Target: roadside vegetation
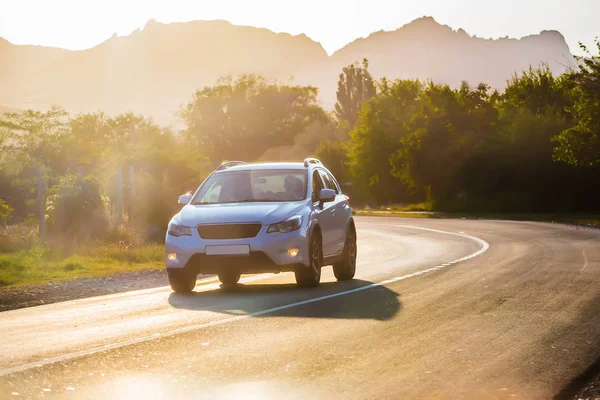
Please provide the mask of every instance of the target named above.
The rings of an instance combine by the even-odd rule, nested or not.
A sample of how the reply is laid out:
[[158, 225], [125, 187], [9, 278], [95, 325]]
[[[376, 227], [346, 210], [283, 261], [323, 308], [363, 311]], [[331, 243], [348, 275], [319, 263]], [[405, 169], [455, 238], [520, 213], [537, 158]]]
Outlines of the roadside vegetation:
[[369, 73], [367, 60], [346, 67], [340, 72], [335, 110], [327, 113], [317, 102], [317, 88], [272, 82], [257, 76], [224, 77], [211, 86], [200, 88], [179, 112], [184, 128], [176, 129], [158, 126], [150, 119], [132, 113], [110, 116], [101, 112], [72, 115], [57, 107], [44, 111], [5, 112], [0, 121], [0, 286], [161, 267], [164, 255], [161, 244], [168, 221], [177, 210], [177, 195], [193, 190], [221, 161], [239, 159], [254, 161], [300, 160], [317, 155], [344, 185], [353, 205], [366, 213], [376, 210], [415, 213], [420, 216], [461, 215], [522, 215], [531, 220], [581, 219], [596, 221], [600, 205], [600, 41], [596, 53], [583, 48], [587, 55], [567, 73], [556, 77], [543, 65], [510, 77], [502, 93], [481, 82], [474, 87], [466, 83], [457, 88], [438, 83], [413, 80], [374, 80]]
[[600, 228], [600, 213], [591, 214], [577, 213], [489, 213], [467, 212], [453, 212], [431, 211], [422, 210], [417, 206], [411, 205], [407, 207], [383, 207], [376, 209], [366, 208], [362, 208], [354, 210], [355, 215], [362, 216], [398, 217], [407, 218], [444, 219], [496, 220], [515, 221], [526, 221], [556, 223], [585, 227]]
[[110, 275], [118, 273], [164, 268], [164, 246], [156, 244], [152, 245], [148, 244], [139, 246], [123, 248], [117, 244], [99, 244], [93, 246], [81, 248], [72, 254], [67, 255], [46, 246], [37, 246], [17, 252], [0, 254], [0, 286], [13, 286], [25, 284], [40, 284], [50, 281], [57, 281], [77, 278]]
[[54, 240], [44, 243], [39, 242], [37, 231], [22, 225], [6, 227], [0, 230], [0, 287], [10, 287], [25, 284], [39, 284], [51, 281], [57, 281], [83, 277], [101, 276], [122, 272], [131, 272], [152, 269], [163, 269], [164, 248], [163, 244], [153, 243], [137, 240], [122, 233], [117, 237], [110, 239], [87, 241], [74, 247], [72, 243], [61, 242]]

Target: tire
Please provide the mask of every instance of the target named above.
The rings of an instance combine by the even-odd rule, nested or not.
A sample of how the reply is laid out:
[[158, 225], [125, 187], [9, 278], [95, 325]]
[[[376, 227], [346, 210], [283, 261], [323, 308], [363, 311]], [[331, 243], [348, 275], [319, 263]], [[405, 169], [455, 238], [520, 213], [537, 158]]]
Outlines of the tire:
[[298, 286], [303, 287], [313, 287], [318, 286], [320, 282], [323, 258], [322, 253], [322, 242], [319, 234], [312, 235], [309, 244], [309, 255], [310, 265], [307, 267], [300, 267], [295, 270], [295, 276]]
[[195, 288], [197, 275], [184, 271], [179, 272], [169, 272], [168, 277], [169, 283], [173, 291], [177, 293], [189, 293]]
[[241, 275], [239, 272], [231, 270], [223, 270], [218, 273], [218, 278], [223, 285], [226, 286], [232, 286], [238, 283], [240, 279]]
[[356, 258], [357, 254], [356, 233], [354, 227], [350, 227], [346, 236], [343, 254], [344, 254], [344, 261], [333, 265], [333, 271], [335, 276], [338, 281], [350, 280], [354, 278], [356, 270]]

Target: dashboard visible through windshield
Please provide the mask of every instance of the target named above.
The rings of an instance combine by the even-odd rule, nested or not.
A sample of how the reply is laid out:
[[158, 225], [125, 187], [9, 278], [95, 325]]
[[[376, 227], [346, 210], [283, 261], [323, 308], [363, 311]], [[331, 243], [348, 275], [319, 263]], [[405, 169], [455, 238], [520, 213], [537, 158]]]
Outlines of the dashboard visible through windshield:
[[246, 170], [242, 171], [229, 171], [214, 173], [202, 185], [192, 201], [192, 205], [248, 202], [279, 202], [298, 201], [306, 199], [307, 193], [307, 175], [305, 170]]

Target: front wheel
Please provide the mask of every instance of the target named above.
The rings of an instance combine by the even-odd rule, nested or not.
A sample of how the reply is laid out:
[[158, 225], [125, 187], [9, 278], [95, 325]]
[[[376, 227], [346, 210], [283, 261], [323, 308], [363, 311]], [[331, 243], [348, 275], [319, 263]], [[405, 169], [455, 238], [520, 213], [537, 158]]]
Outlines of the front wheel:
[[174, 292], [179, 293], [189, 293], [195, 288], [197, 276], [186, 271], [180, 271], [176, 272], [168, 272], [168, 280], [171, 287]]
[[231, 286], [236, 284], [239, 282], [241, 275], [239, 272], [230, 270], [223, 270], [218, 273], [218, 278], [223, 285], [227, 286]]
[[356, 268], [357, 249], [356, 234], [355, 230], [351, 227], [348, 232], [346, 238], [344, 248], [344, 260], [341, 262], [333, 265], [333, 271], [335, 276], [338, 281], [354, 279]]
[[316, 235], [312, 235], [309, 244], [309, 255], [310, 265], [307, 267], [298, 267], [295, 271], [295, 275], [298, 286], [305, 287], [309, 287], [318, 286], [320, 282], [322, 265], [322, 246], [320, 237], [317, 233]]

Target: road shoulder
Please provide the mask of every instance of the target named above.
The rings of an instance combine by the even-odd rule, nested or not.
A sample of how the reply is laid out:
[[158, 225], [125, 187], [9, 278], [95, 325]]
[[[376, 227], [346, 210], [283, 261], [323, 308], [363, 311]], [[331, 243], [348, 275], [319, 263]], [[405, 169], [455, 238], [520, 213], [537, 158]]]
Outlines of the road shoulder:
[[[45, 284], [24, 286], [0, 290], [0, 312], [35, 306], [117, 293], [168, 286], [167, 276], [165, 270], [144, 270], [140, 271], [121, 273], [106, 276], [79, 278], [72, 280], [53, 282], [51, 281]], [[199, 278], [206, 277], [200, 274]]]

